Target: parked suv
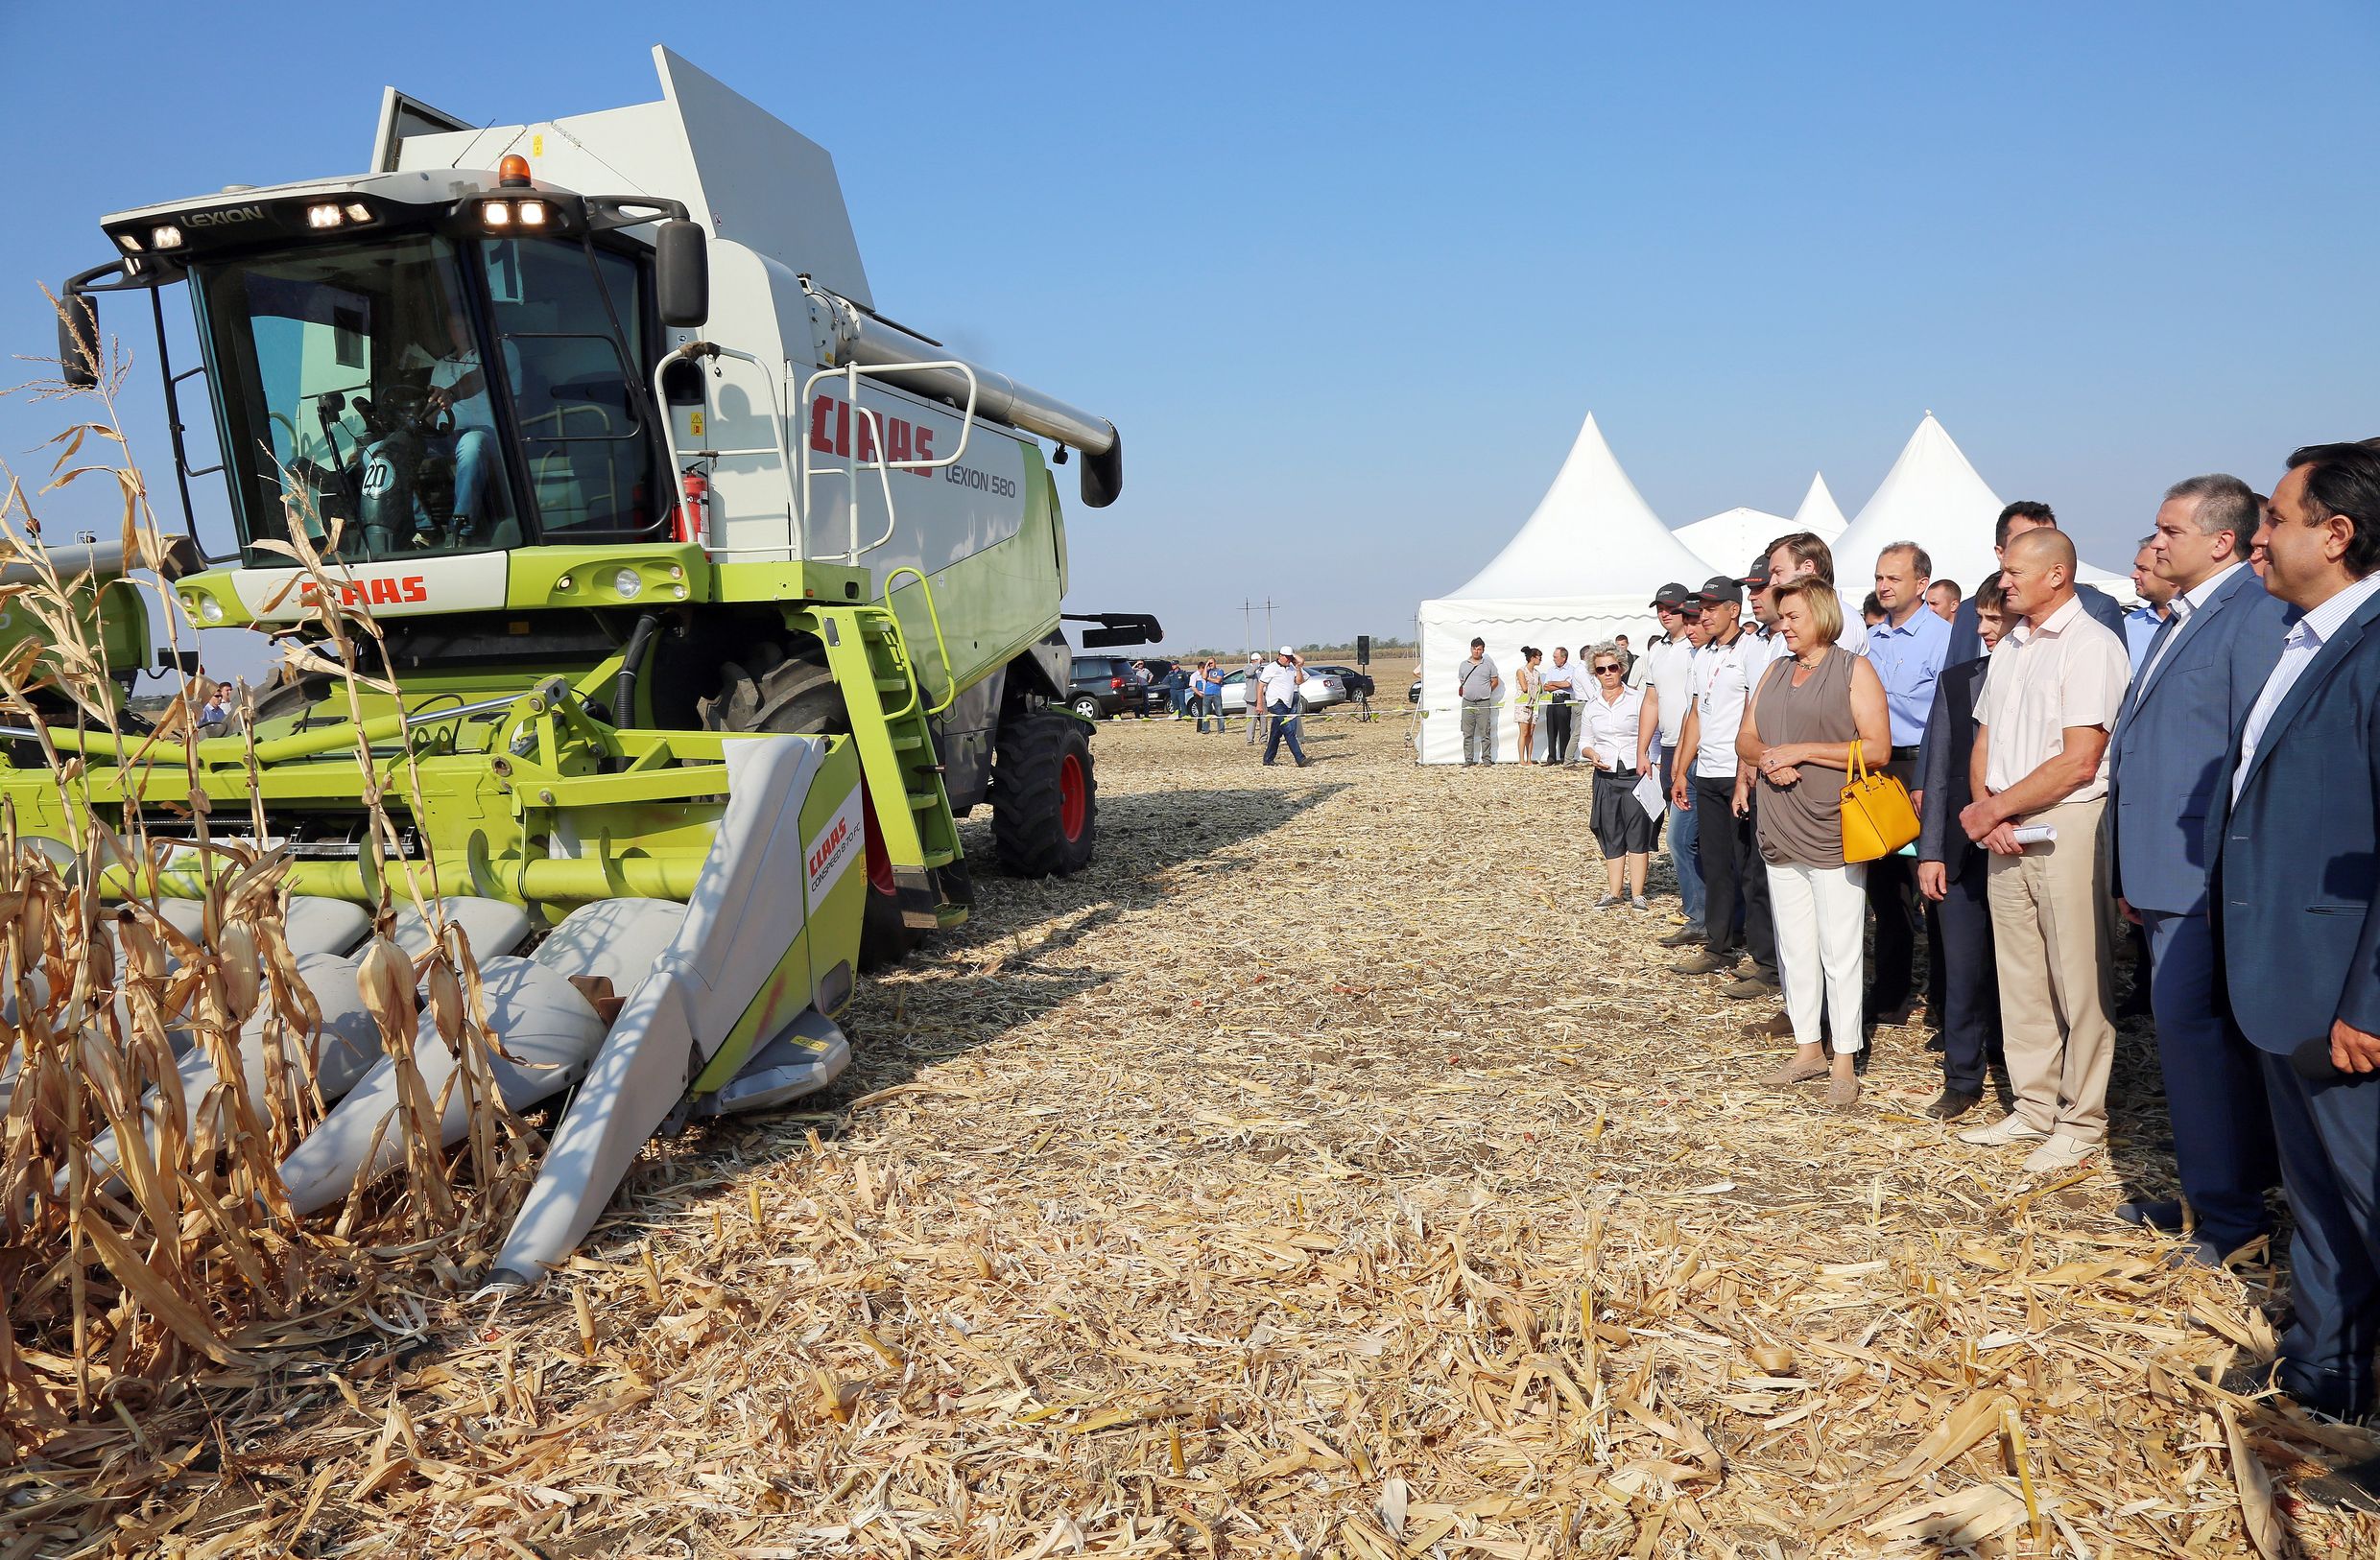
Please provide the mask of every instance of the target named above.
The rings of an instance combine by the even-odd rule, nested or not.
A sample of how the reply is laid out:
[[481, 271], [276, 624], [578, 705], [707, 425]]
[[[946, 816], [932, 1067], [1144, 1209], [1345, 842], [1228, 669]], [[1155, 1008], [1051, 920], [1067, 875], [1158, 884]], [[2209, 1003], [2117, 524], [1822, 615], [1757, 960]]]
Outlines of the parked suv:
[[1092, 721], [1124, 714], [1146, 715], [1149, 705], [1149, 691], [1135, 679], [1132, 657], [1097, 654], [1077, 654], [1072, 657], [1072, 678], [1068, 703], [1077, 715]]

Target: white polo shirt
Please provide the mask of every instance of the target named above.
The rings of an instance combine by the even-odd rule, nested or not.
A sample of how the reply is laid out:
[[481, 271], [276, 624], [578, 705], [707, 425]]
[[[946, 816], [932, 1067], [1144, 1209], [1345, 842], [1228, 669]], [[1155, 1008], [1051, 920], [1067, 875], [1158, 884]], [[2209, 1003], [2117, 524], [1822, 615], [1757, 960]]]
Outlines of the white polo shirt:
[[1295, 709], [1297, 693], [1302, 681], [1302, 674], [1297, 667], [1282, 664], [1276, 660], [1266, 665], [1260, 675], [1264, 702], [1268, 712], [1274, 703], [1285, 704]]
[[1769, 663], [1768, 645], [1748, 631], [1739, 630], [1732, 643], [1711, 642], [1696, 652], [1691, 672], [1692, 696], [1699, 718], [1700, 743], [1694, 758], [1694, 771], [1697, 778], [1732, 778], [1737, 772], [1736, 742], [1749, 691]]
[[1650, 645], [1639, 662], [1644, 672], [1642, 682], [1657, 694], [1657, 716], [1662, 747], [1675, 750], [1692, 696], [1691, 664], [1696, 651], [1682, 635], [1674, 640], [1663, 638]]
[[[2021, 625], [2011, 630], [1991, 656], [1977, 706], [1977, 722], [1989, 730], [1986, 783], [1995, 792], [2006, 790], [2063, 749], [2063, 730], [2093, 725], [2111, 729], [2130, 680], [2130, 657], [2123, 640], [2085, 612], [2079, 599], [2071, 598], [2035, 628]], [[2109, 755], [2104, 752], [2094, 777], [2063, 799], [2067, 802], [2086, 802], [2106, 796]]]

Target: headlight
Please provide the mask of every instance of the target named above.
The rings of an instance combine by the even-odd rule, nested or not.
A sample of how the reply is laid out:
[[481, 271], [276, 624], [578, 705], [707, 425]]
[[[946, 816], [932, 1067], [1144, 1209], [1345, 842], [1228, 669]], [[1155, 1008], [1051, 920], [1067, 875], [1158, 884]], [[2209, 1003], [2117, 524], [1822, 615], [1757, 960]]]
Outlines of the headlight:
[[624, 600], [632, 600], [642, 593], [643, 583], [641, 577], [634, 569], [623, 567], [615, 573], [612, 583], [616, 594]]
[[219, 601], [210, 595], [199, 598], [200, 616], [204, 622], [212, 624], [223, 622], [226, 616], [225, 609]]

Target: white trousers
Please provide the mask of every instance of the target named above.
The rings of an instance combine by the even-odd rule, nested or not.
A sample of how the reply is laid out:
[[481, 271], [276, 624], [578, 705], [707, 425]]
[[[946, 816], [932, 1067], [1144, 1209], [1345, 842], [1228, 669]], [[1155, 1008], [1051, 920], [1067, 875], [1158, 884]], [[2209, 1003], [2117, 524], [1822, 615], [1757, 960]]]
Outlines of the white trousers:
[[1811, 1047], [1822, 1042], [1830, 1026], [1838, 1052], [1857, 1052], [1864, 1045], [1863, 1023], [1867, 863], [1821, 867], [1767, 863], [1781, 983], [1797, 1044]]

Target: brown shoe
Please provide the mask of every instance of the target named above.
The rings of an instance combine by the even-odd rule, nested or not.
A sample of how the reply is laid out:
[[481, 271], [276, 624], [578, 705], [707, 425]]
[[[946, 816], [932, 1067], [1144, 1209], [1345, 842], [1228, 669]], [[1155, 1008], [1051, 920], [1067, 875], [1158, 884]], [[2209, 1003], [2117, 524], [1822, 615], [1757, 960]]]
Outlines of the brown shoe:
[[1822, 1059], [1805, 1061], [1796, 1057], [1787, 1061], [1774, 1072], [1761, 1081], [1768, 1086], [1791, 1086], [1828, 1075], [1830, 1069], [1829, 1063]]
[[1856, 1076], [1848, 1077], [1832, 1077], [1824, 1099], [1830, 1107], [1847, 1107], [1856, 1103], [1861, 1097], [1861, 1086]]

